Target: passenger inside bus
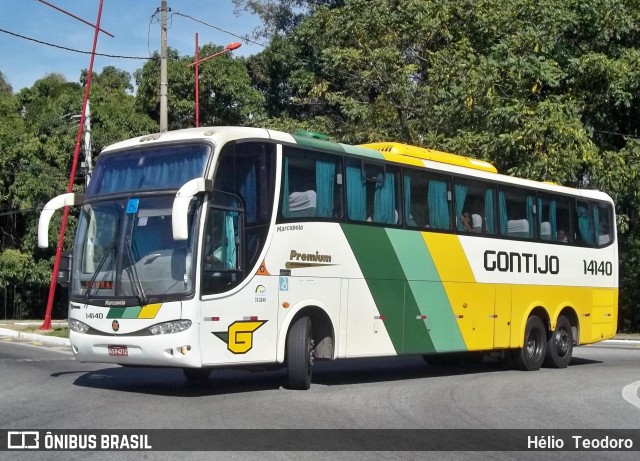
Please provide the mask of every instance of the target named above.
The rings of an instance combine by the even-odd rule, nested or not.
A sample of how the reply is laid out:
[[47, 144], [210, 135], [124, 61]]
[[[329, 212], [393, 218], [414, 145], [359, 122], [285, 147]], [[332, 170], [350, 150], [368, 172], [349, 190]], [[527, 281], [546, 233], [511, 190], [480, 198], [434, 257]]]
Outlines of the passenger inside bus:
[[461, 221], [464, 227], [464, 230], [469, 232], [482, 233], [482, 227], [483, 221], [481, 215], [475, 213], [471, 214], [465, 210], [461, 215]]
[[567, 243], [568, 241], [565, 230], [561, 229], [558, 229], [557, 234], [557, 241], [563, 243]]

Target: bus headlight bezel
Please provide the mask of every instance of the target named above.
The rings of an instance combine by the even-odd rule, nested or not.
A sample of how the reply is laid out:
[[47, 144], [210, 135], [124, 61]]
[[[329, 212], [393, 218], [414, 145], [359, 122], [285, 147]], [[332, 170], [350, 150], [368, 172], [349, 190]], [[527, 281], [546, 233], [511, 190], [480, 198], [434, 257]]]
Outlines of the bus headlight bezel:
[[191, 320], [181, 319], [183, 320], [177, 320], [166, 322], [160, 323], [152, 326], [148, 328], [149, 332], [153, 335], [159, 335], [176, 333], [184, 331], [191, 327], [192, 323]]
[[68, 325], [70, 330], [77, 333], [85, 334], [89, 331], [90, 327], [90, 326], [80, 321], [73, 318], [69, 318], [68, 321]]

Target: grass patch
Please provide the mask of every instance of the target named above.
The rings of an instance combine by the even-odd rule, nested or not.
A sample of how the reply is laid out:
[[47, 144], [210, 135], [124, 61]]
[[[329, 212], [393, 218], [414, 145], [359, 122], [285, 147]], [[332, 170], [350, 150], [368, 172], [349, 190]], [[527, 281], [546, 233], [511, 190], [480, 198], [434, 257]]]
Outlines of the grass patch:
[[68, 338], [69, 336], [69, 331], [68, 327], [57, 327], [52, 330], [45, 333], [48, 336], [52, 336], [64, 338]]
[[69, 338], [69, 330], [66, 324], [61, 324], [57, 323], [53, 324], [51, 330], [40, 330], [41, 324], [40, 322], [29, 322], [29, 324], [19, 324], [22, 322], [17, 322], [13, 324], [12, 323], [11, 328], [17, 331], [28, 333], [33, 333], [64, 338]]

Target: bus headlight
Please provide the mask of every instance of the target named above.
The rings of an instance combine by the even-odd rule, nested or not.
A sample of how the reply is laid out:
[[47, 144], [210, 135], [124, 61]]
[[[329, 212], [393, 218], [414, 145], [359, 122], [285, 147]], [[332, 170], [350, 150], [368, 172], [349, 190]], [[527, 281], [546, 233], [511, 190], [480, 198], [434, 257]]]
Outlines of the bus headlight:
[[69, 329], [75, 332], [80, 333], [86, 333], [89, 329], [90, 327], [86, 324], [75, 319], [71, 318], [69, 318], [68, 323]]
[[165, 322], [149, 327], [149, 331], [150, 331], [152, 335], [157, 335], [175, 333], [183, 331], [191, 327], [192, 322], [189, 320], [177, 320], [175, 321]]

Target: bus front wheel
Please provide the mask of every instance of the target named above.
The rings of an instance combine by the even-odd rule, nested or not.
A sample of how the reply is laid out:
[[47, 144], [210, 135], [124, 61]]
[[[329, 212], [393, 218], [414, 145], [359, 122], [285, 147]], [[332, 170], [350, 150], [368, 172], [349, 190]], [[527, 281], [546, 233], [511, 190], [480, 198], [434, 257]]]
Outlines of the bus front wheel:
[[546, 353], [547, 339], [546, 330], [542, 321], [538, 316], [531, 316], [527, 321], [525, 329], [524, 344], [522, 348], [515, 350], [514, 357], [516, 368], [526, 371], [538, 370], [541, 366], [545, 358]]
[[548, 341], [544, 365], [555, 368], [566, 368], [571, 360], [573, 347], [573, 339], [571, 323], [565, 316], [559, 316], [557, 323], [556, 328], [551, 334]]
[[287, 339], [287, 355], [288, 387], [291, 389], [306, 390], [310, 388], [313, 363], [313, 349], [312, 326], [310, 318], [305, 316], [296, 320], [289, 332]]

